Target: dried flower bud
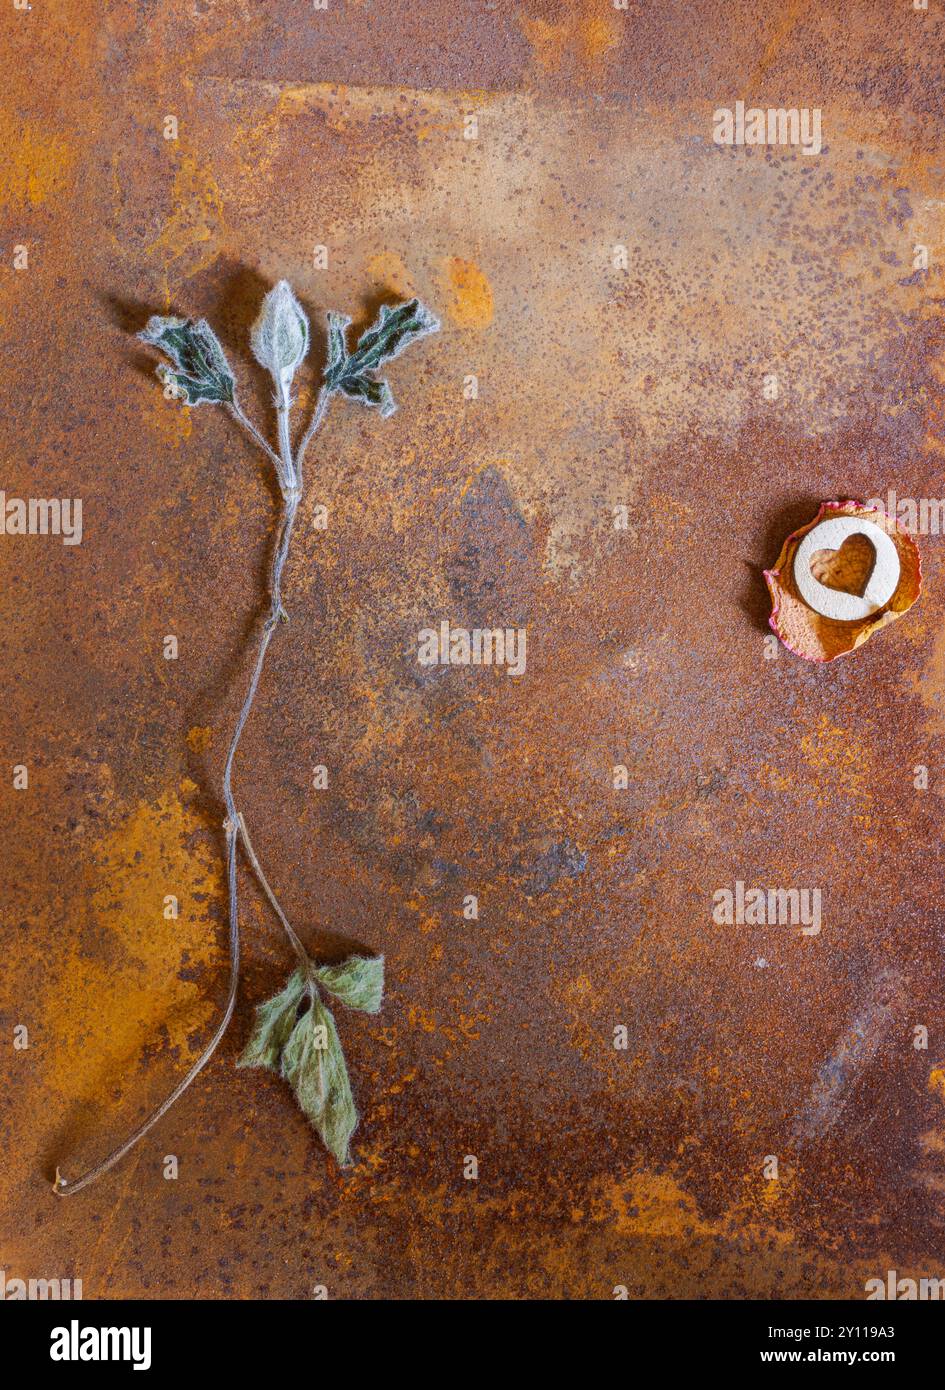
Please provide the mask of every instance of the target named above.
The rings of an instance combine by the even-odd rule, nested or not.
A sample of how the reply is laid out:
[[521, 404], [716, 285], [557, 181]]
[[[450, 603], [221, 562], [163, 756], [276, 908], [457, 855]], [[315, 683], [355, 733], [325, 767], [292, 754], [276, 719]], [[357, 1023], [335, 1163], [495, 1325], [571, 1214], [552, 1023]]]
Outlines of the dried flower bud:
[[259, 363], [270, 372], [283, 397], [287, 395], [296, 370], [306, 356], [309, 345], [309, 326], [307, 317], [287, 281], [282, 280], [266, 295], [251, 335], [252, 349]]

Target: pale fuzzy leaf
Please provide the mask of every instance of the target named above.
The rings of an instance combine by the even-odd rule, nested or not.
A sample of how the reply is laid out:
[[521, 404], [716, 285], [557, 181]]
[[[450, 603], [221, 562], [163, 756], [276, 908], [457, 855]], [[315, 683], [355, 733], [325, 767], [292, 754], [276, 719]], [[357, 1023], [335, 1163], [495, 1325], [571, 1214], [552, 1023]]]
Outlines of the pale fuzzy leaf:
[[283, 991], [256, 1007], [253, 1032], [236, 1065], [243, 1067], [260, 1066], [278, 1070], [280, 1054], [295, 1025], [298, 1006], [304, 996], [306, 985], [302, 972], [298, 970], [293, 973]]
[[345, 1005], [371, 1013], [377, 1013], [381, 1007], [384, 983], [384, 956], [368, 957], [352, 956], [338, 965], [319, 966], [316, 972], [319, 983]]
[[350, 317], [330, 310], [327, 316], [328, 324], [328, 340], [327, 357], [324, 376], [329, 379], [338, 372], [347, 358], [346, 339], [346, 331], [351, 322]]
[[382, 305], [376, 323], [361, 336], [352, 359], [358, 371], [375, 370], [397, 355], [413, 340], [438, 330], [440, 326], [438, 321], [417, 298], [394, 307]]
[[281, 280], [265, 297], [251, 334], [252, 350], [262, 366], [269, 370], [276, 382], [287, 389], [295, 372], [307, 354], [309, 345], [309, 325], [307, 317], [287, 281]]
[[138, 336], [141, 340], [162, 350], [173, 364], [174, 370], [161, 363], [156, 372], [163, 383], [172, 385], [179, 396], [189, 405], [194, 406], [204, 402], [224, 403], [233, 401], [235, 393], [235, 380], [221, 345], [208, 322], [154, 315]]
[[350, 319], [335, 313], [329, 313], [329, 348], [325, 371], [325, 380], [329, 390], [339, 390], [348, 397], [378, 409], [383, 416], [390, 416], [397, 409], [388, 382], [376, 378], [375, 374], [380, 367], [397, 355], [413, 340], [439, 330], [440, 323], [419, 300], [414, 299], [394, 307], [382, 306], [376, 323], [362, 335], [353, 354], [347, 352], [345, 336]]
[[282, 1051], [281, 1066], [282, 1075], [292, 1085], [300, 1106], [341, 1167], [350, 1162], [349, 1140], [357, 1124], [357, 1115], [345, 1061], [332, 1012], [315, 996], [310, 1008], [297, 1023]]

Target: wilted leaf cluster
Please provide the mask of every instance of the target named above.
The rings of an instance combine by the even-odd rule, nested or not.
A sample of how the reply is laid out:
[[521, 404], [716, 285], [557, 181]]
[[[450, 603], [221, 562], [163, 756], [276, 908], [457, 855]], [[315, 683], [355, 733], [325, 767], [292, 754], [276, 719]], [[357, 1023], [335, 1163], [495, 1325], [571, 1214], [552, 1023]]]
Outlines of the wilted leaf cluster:
[[239, 1061], [240, 1067], [261, 1066], [277, 1072], [292, 1085], [300, 1106], [340, 1165], [350, 1162], [349, 1142], [358, 1120], [345, 1060], [332, 1013], [321, 999], [319, 986], [347, 1006], [371, 1013], [379, 1012], [383, 995], [384, 957], [351, 957], [339, 965], [313, 967], [307, 977], [301, 968], [295, 971], [281, 992], [257, 1007], [254, 1030]]

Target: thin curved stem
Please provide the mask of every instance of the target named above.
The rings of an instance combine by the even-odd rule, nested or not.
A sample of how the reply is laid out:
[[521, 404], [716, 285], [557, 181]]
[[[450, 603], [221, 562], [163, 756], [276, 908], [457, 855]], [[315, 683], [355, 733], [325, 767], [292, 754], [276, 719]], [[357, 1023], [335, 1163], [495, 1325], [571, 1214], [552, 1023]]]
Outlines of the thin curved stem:
[[323, 420], [332, 394], [327, 386], [323, 386], [319, 392], [312, 417], [303, 435], [297, 450], [294, 463], [294, 468], [296, 484], [301, 491], [303, 483], [303, 469], [304, 459], [310, 440], [317, 431]]
[[292, 454], [289, 420], [291, 405], [290, 393], [287, 387], [280, 385], [276, 398], [277, 426], [279, 449], [282, 467], [289, 480], [290, 487], [297, 488], [299, 484], [295, 471]]
[[[213, 1056], [229, 1025], [235, 1008], [239, 980], [240, 940], [238, 910], [237, 843], [242, 833], [248, 857], [295, 950], [307, 958], [299, 940], [293, 931], [267, 883], [251, 846], [243, 818], [236, 805], [232, 788], [232, 771], [237, 750], [257, 692], [273, 632], [285, 615], [281, 594], [281, 583], [301, 495], [301, 488], [283, 484], [283, 509], [270, 578], [270, 610], [264, 622], [251, 678], [231, 739], [224, 768], [223, 791], [227, 817], [224, 827], [226, 834], [229, 907], [229, 982], [226, 1004], [219, 1024], [200, 1056], [169, 1095], [123, 1143], [76, 1181], [70, 1183], [57, 1172], [54, 1190], [59, 1196], [71, 1195], [87, 1186], [114, 1166], [152, 1129], [184, 1093]], [[284, 465], [234, 401], [230, 411], [275, 461], [283, 483]], [[323, 392], [304, 441], [306, 446], [324, 416], [329, 397]]]
[[290, 479], [285, 476], [283, 464], [281, 457], [271, 446], [243, 410], [235, 395], [233, 400], [227, 403], [227, 409], [232, 416], [266, 454], [275, 465], [280, 483], [284, 489], [290, 485]]
[[308, 954], [288, 920], [279, 902], [269, 884], [256, 855], [250, 839], [244, 816], [240, 812], [238, 816], [240, 834], [245, 854], [255, 875], [281, 924], [295, 952], [303, 971], [307, 974], [311, 963]]

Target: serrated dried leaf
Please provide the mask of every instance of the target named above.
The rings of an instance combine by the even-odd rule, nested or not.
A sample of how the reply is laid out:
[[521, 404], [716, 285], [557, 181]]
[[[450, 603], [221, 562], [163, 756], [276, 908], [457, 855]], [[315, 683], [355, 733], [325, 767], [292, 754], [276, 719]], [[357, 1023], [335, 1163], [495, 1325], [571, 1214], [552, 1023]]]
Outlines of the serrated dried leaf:
[[377, 408], [384, 417], [394, 413], [396, 406], [389, 385], [374, 375], [380, 367], [397, 355], [413, 340], [439, 330], [440, 323], [417, 298], [395, 307], [382, 306], [377, 321], [361, 337], [354, 352], [349, 355], [346, 348], [346, 331], [351, 319], [333, 312], [328, 314], [329, 334], [328, 358], [325, 369], [325, 380], [329, 390], [339, 390], [349, 398]]
[[324, 374], [329, 384], [347, 358], [346, 339], [346, 331], [352, 321], [349, 316], [330, 310], [327, 315], [328, 329], [327, 359]]
[[381, 306], [378, 319], [375, 324], [362, 335], [353, 356], [358, 371], [375, 370], [402, 351], [405, 346], [416, 338], [438, 330], [439, 323], [425, 306], [416, 298], [395, 307]]
[[224, 403], [233, 401], [235, 393], [235, 380], [219, 341], [206, 321], [154, 315], [138, 336], [141, 340], [157, 347], [165, 353], [173, 364], [174, 370], [163, 364], [158, 366], [157, 373], [162, 382], [173, 386], [178, 396], [191, 406], [205, 402]]
[[312, 1001], [311, 1007], [297, 1023], [282, 1052], [281, 1073], [294, 1089], [299, 1105], [339, 1164], [343, 1166], [350, 1162], [349, 1141], [358, 1121], [346, 1064], [332, 1013], [317, 996]]
[[236, 1065], [242, 1067], [262, 1066], [275, 1070], [279, 1069], [280, 1055], [297, 1021], [297, 1009], [305, 993], [306, 983], [301, 970], [293, 973], [284, 989], [278, 994], [256, 1007], [253, 1032]]
[[319, 966], [315, 972], [319, 983], [334, 996], [347, 1006], [376, 1014], [381, 1007], [384, 983], [384, 956], [368, 957], [352, 956], [340, 964]]

